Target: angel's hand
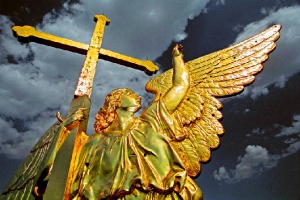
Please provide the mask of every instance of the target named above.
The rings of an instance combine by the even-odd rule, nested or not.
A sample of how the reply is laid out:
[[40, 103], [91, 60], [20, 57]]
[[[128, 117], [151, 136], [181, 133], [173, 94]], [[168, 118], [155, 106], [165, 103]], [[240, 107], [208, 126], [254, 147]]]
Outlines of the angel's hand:
[[173, 49], [173, 53], [172, 51], [174, 57], [179, 56], [177, 55], [182, 55], [183, 47], [182, 45], [178, 44], [176, 44]]
[[73, 116], [74, 120], [75, 122], [75, 120], [78, 121], [82, 121], [86, 119], [86, 116], [84, 112], [85, 112], [86, 108], [79, 108], [75, 113]]
[[74, 122], [79, 122], [85, 120], [87, 118], [85, 114], [85, 112], [86, 108], [79, 108], [77, 111], [68, 117], [67, 118], [66, 120], [62, 121], [63, 125], [66, 127], [73, 123]]

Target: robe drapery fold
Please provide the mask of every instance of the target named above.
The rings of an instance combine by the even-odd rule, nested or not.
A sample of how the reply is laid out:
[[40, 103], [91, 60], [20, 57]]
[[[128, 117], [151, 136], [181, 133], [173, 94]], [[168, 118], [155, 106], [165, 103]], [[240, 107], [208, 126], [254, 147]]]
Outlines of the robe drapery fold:
[[[72, 187], [74, 196], [77, 196], [72, 199], [167, 199], [180, 199], [180, 196], [193, 196], [195, 192], [190, 190], [198, 190], [197, 185], [187, 176], [181, 160], [179, 156], [173, 148], [171, 144], [171, 136], [182, 130], [180, 124], [168, 111], [162, 99], [148, 106], [140, 117], [136, 118], [132, 124], [123, 131], [110, 131], [106, 130], [92, 135], [86, 144], [82, 148], [78, 163], [79, 167]], [[190, 189], [186, 186], [191, 185], [191, 181], [194, 183]]]

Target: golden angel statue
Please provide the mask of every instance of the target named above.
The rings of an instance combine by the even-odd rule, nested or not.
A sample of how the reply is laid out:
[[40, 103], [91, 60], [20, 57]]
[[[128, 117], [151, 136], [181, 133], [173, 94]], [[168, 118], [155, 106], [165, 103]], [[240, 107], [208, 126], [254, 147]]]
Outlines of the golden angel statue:
[[[73, 164], [75, 167], [70, 176], [69, 185], [65, 191], [64, 199], [76, 200], [113, 199], [127, 200], [136, 199], [147, 200], [170, 199], [203, 199], [203, 194], [192, 178], [198, 175], [201, 169], [200, 163], [208, 161], [211, 156], [211, 149], [218, 147], [219, 143], [219, 136], [225, 132], [219, 121], [223, 116], [219, 110], [223, 105], [215, 97], [223, 97], [240, 93], [244, 87], [254, 81], [254, 75], [263, 70], [262, 62], [266, 61], [270, 52], [275, 48], [275, 42], [279, 37], [280, 25], [275, 25], [251, 38], [232, 46], [185, 63], [183, 59], [182, 46], [176, 45], [173, 50], [173, 68], [151, 79], [146, 85], [146, 90], [155, 94], [154, 100], [142, 113], [138, 118], [133, 116], [141, 107], [141, 98], [128, 88], [116, 89], [106, 96], [104, 104], [95, 117], [95, 133], [90, 136], [84, 136], [78, 148], [77, 154]], [[21, 166], [16, 174], [6, 187], [0, 199], [43, 199], [43, 195], [47, 189], [47, 182], [52, 175], [51, 171], [56, 155], [60, 150], [61, 137], [73, 128], [73, 124], [85, 119], [84, 109], [78, 109], [75, 113], [58, 122], [42, 137]], [[57, 135], [53, 133], [52, 129], [59, 130]]]

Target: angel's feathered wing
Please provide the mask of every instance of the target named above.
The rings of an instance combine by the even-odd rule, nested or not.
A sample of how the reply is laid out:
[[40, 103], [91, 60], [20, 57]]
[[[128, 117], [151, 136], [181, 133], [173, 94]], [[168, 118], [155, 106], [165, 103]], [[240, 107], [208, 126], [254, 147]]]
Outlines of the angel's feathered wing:
[[[198, 175], [201, 169], [200, 162], [205, 162], [209, 160], [211, 156], [211, 149], [219, 146], [219, 135], [225, 132], [219, 120], [223, 116], [219, 110], [223, 105], [214, 97], [222, 97], [236, 94], [242, 91], [244, 87], [254, 81], [254, 75], [261, 71], [263, 67], [262, 62], [266, 61], [270, 52], [276, 47], [275, 42], [279, 37], [280, 25], [275, 25], [249, 39], [227, 48], [190, 61], [185, 64], [189, 70], [191, 80], [190, 87], [188, 92], [174, 113], [182, 121], [184, 133], [187, 138], [180, 142], [173, 142], [172, 144], [180, 156], [184, 164], [188, 174], [193, 177]], [[146, 90], [159, 95], [166, 93], [172, 85], [172, 77], [173, 71], [172, 69], [152, 79], [146, 85]]]
[[38, 181], [39, 176], [44, 177], [48, 174], [42, 174], [44, 169], [41, 166], [45, 159], [46, 155], [50, 153], [49, 149], [51, 145], [54, 141], [59, 132], [61, 128], [60, 122], [56, 122], [53, 126], [49, 128], [39, 140], [19, 167], [0, 195], [0, 200], [33, 200], [37, 199], [33, 193], [34, 188]]

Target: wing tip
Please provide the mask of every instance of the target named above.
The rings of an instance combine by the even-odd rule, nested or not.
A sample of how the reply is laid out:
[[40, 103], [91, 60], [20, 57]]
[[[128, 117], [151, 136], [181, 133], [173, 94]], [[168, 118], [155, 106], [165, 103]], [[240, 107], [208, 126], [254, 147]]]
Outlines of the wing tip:
[[271, 27], [278, 31], [280, 31], [282, 27], [282, 25], [278, 24], [276, 24]]

